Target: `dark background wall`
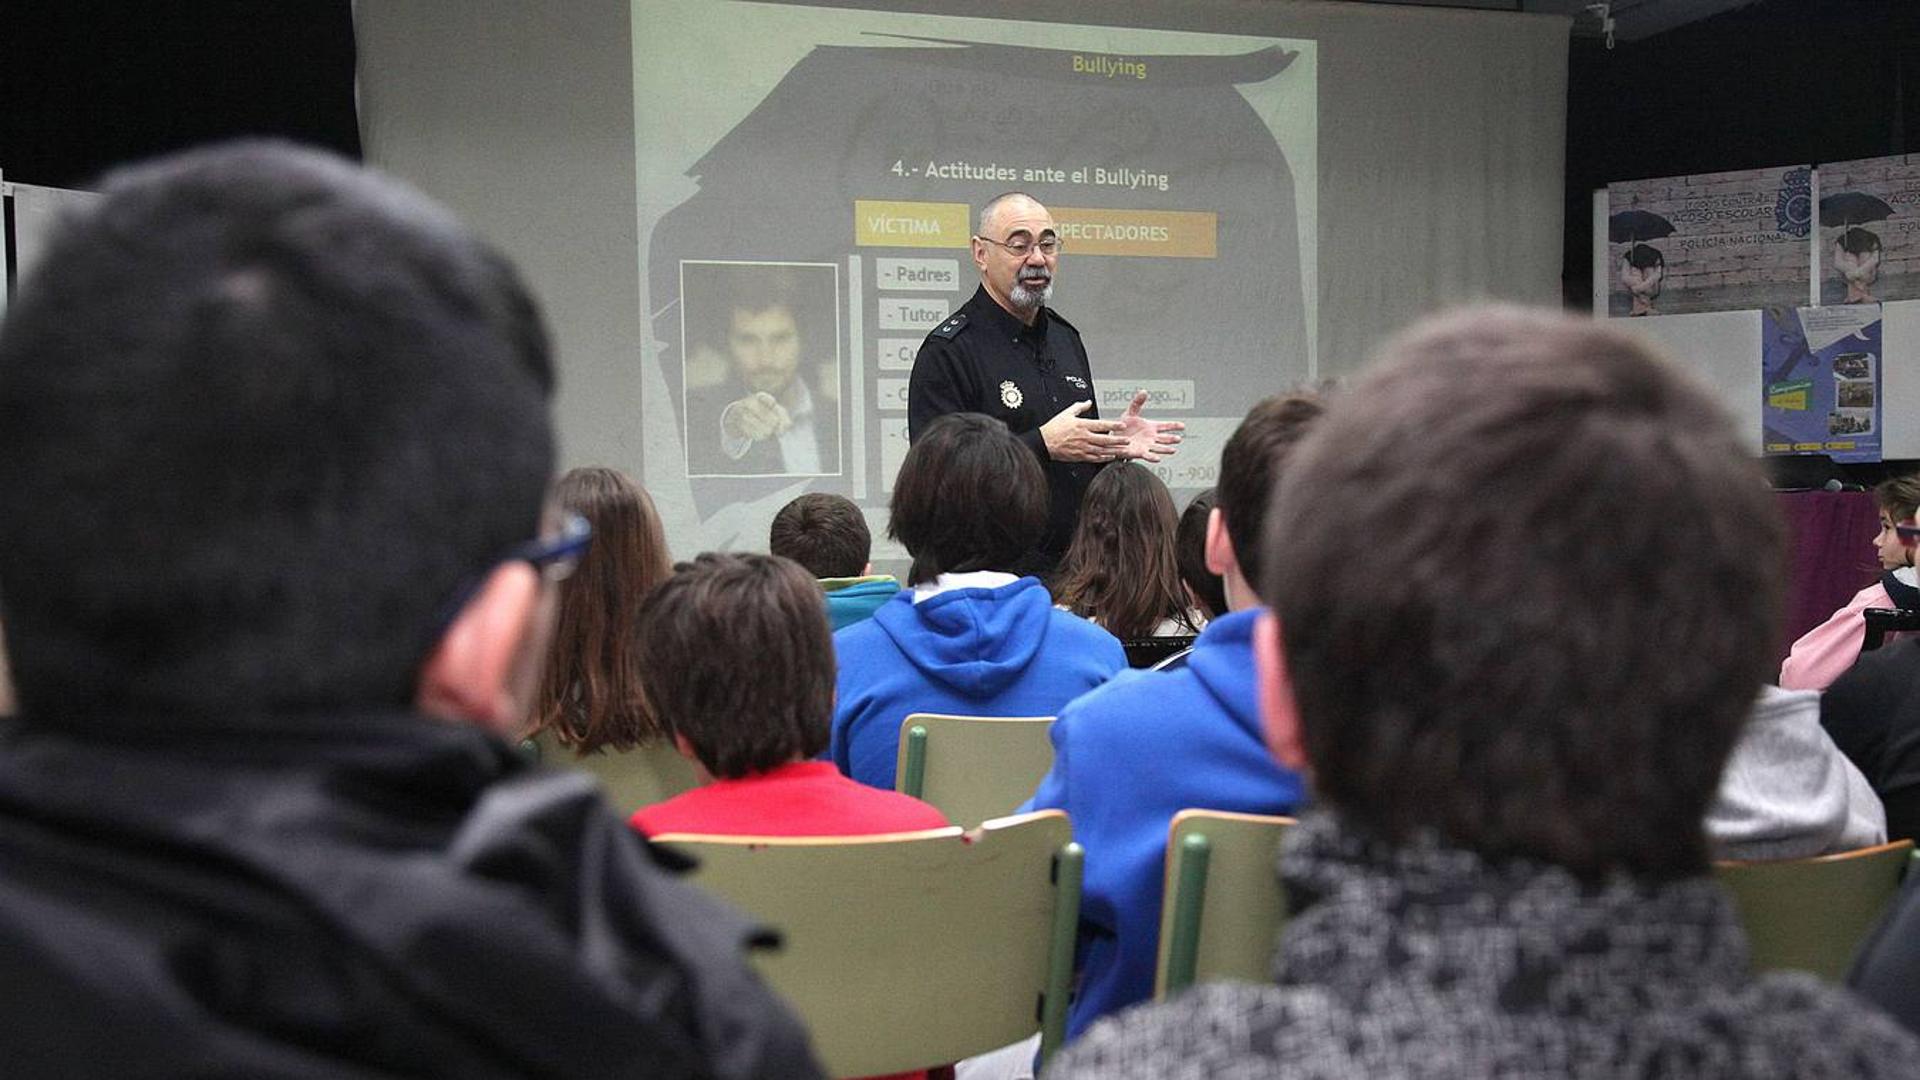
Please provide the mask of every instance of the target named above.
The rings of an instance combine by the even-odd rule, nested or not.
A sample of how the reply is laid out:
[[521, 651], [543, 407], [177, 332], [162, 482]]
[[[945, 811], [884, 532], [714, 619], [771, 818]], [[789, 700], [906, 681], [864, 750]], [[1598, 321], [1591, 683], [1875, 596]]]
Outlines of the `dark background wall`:
[[191, 145], [239, 135], [282, 136], [328, 147], [357, 159], [361, 151], [354, 105], [355, 54], [350, 0], [8, 0], [0, 11], [0, 162], [7, 180], [59, 187], [83, 187], [107, 167]]
[[1755, 4], [1608, 50], [1599, 38], [1575, 37], [1570, 50], [1567, 150], [1566, 234], [1563, 283], [1568, 307], [1591, 310], [1591, 193], [1613, 181], [1875, 157], [1920, 151], [1920, 13], [1917, 0], [1764, 0]]

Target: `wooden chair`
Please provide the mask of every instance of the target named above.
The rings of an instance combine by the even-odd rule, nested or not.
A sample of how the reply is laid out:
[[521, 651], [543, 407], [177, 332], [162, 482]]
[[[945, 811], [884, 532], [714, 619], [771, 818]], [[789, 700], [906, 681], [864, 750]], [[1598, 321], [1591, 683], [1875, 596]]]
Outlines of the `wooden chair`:
[[1276, 873], [1276, 857], [1282, 833], [1295, 818], [1190, 809], [1176, 813], [1170, 825], [1155, 988], [1156, 1000], [1163, 1000], [1199, 980], [1232, 979], [1267, 982], [1277, 937], [1286, 919], [1285, 895]]
[[1185, 634], [1126, 639], [1121, 642], [1130, 668], [1152, 668], [1173, 655], [1191, 648], [1197, 640], [1198, 634]]
[[1030, 798], [1052, 765], [1053, 753], [1048, 733], [1054, 717], [1002, 718], [915, 713], [902, 722], [896, 772], [896, 790], [931, 803], [956, 824], [968, 826], [1012, 813]]
[[1063, 812], [1049, 811], [993, 821], [970, 833], [954, 828], [872, 837], [820, 838], [756, 838], [667, 835], [655, 839], [699, 860], [691, 880], [719, 894], [783, 934], [783, 948], [754, 955], [761, 974], [792, 1004], [811, 1032], [817, 1055], [833, 1076], [864, 1076], [938, 1067], [1040, 1034], [1042, 1062], [1063, 1042], [1080, 895], [1082, 855]]
[[624, 752], [594, 752], [580, 757], [544, 731], [521, 743], [523, 749], [541, 763], [588, 772], [596, 778], [609, 802], [624, 815], [698, 787], [698, 781], [692, 766], [670, 744], [663, 741]]
[[1733, 896], [1749, 939], [1754, 970], [1794, 969], [1811, 972], [1832, 981], [1841, 982], [1859, 947], [1878, 922], [1915, 858], [1913, 840], [1903, 840], [1835, 855], [1793, 860], [1716, 863], [1715, 875]]

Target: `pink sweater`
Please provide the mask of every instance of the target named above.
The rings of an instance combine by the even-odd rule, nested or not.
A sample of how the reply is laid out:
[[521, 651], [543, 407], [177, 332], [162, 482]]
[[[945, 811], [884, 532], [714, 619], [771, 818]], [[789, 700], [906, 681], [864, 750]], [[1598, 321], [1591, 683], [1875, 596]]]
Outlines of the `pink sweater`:
[[[1871, 608], [1896, 608], [1885, 587], [1877, 581], [1856, 594], [1850, 601], [1821, 624], [1809, 631], [1795, 642], [1782, 666], [1778, 682], [1784, 690], [1824, 690], [1855, 664], [1861, 652], [1865, 629], [1864, 612]], [[1891, 638], [1905, 635], [1887, 635]]]

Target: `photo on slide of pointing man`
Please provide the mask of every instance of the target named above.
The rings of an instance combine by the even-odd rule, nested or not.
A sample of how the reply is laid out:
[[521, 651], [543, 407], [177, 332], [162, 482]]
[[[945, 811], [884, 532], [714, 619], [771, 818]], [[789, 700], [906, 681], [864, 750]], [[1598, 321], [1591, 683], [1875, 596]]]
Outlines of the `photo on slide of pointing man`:
[[837, 278], [833, 264], [686, 262], [682, 264], [685, 301], [683, 332], [686, 464], [688, 476], [816, 476], [841, 473], [840, 373]]

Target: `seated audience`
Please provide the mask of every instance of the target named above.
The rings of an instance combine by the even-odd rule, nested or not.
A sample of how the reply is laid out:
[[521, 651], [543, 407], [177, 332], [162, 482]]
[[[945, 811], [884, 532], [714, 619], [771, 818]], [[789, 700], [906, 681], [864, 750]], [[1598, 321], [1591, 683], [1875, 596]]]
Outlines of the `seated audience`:
[[182, 155], [108, 176], [100, 203], [63, 223], [0, 329], [0, 569], [20, 711], [0, 759], [0, 999], [6, 1003], [5, 1072], [18, 1077], [202, 1076], [353, 1077], [816, 1076], [801, 1029], [741, 956], [755, 930], [724, 906], [671, 879], [584, 777], [537, 771], [502, 738], [525, 725], [554, 613], [549, 577], [579, 551], [543, 504], [553, 462], [549, 342], [533, 300], [507, 262], [435, 203], [333, 156], [251, 142]]
[[1206, 619], [1195, 612], [1180, 578], [1174, 543], [1178, 520], [1167, 486], [1144, 466], [1123, 462], [1103, 467], [1088, 486], [1068, 550], [1052, 577], [1050, 589], [1060, 606], [1102, 626], [1122, 640], [1195, 634]]
[[582, 517], [591, 527], [592, 542], [571, 574], [559, 585], [558, 615], [528, 736], [545, 735], [577, 755], [630, 750], [659, 740], [659, 726], [646, 713], [640, 694], [640, 669], [632, 657], [639, 602], [673, 570], [661, 523], [648, 494], [623, 472], [602, 466], [571, 469], [554, 484], [553, 493], [562, 510]]
[[1885, 813], [1868, 780], [1836, 746], [1820, 724], [1820, 694], [1813, 691], [1791, 691], [1765, 684], [1731, 753], [1705, 821], [1713, 858], [1735, 860], [1795, 859], [1851, 850], [1883, 843], [1886, 838]]
[[1834, 743], [1863, 774], [1884, 807], [1887, 838], [1920, 840], [1920, 639], [1901, 639], [1862, 656], [1857, 664], [1834, 683], [1821, 698], [1820, 721]]
[[777, 513], [770, 527], [769, 552], [797, 562], [816, 578], [825, 594], [831, 627], [835, 631], [871, 616], [874, 611], [901, 589], [892, 575], [872, 575], [870, 533], [862, 509], [844, 496], [827, 493], [806, 493], [789, 502]]
[[684, 833], [781, 836], [877, 834], [943, 828], [950, 823], [931, 805], [899, 793], [874, 789], [842, 776], [831, 762], [810, 760], [826, 748], [832, 721], [835, 675], [833, 639], [819, 601], [819, 587], [798, 564], [778, 556], [707, 553], [681, 568], [642, 603], [634, 659], [648, 674], [645, 693], [657, 719], [683, 755], [692, 760], [705, 785], [633, 814], [632, 825], [646, 834]]
[[1096, 1018], [1151, 996], [1157, 955], [1165, 851], [1171, 818], [1183, 808], [1202, 808], [1261, 814], [1292, 814], [1306, 798], [1300, 773], [1277, 764], [1264, 746], [1254, 680], [1251, 631], [1260, 611], [1254, 590], [1268, 502], [1288, 453], [1323, 410], [1312, 396], [1282, 396], [1256, 404], [1221, 452], [1219, 499], [1208, 530], [1207, 565], [1225, 579], [1231, 612], [1209, 624], [1178, 671], [1126, 672], [1068, 705], [1050, 730], [1055, 763], [1024, 810], [1059, 808], [1067, 812], [1085, 852], [1079, 950], [1080, 988], [1069, 1012], [1069, 1035], [1076, 1035]]
[[995, 716], [1050, 716], [1127, 665], [1123, 648], [1113, 634], [1056, 607], [1039, 580], [1006, 572], [1036, 543], [1047, 524], [1047, 481], [1033, 452], [998, 419], [970, 412], [940, 417], [919, 434], [902, 463], [890, 502], [889, 536], [902, 543], [913, 558], [907, 588], [879, 608], [870, 619], [835, 633], [840, 675], [830, 753], [839, 770], [864, 784], [893, 788], [901, 722], [913, 712]]
[[1642, 342], [1592, 320], [1485, 307], [1428, 320], [1387, 346], [1386, 361], [1336, 402], [1292, 457], [1270, 514], [1261, 592], [1273, 608], [1253, 634], [1267, 738], [1280, 762], [1310, 770], [1317, 805], [1285, 839], [1279, 863], [1293, 912], [1279, 940], [1274, 985], [1204, 984], [1167, 1003], [1101, 1021], [1050, 1066], [1047, 1079], [1294, 1075], [1391, 1077], [1912, 1076], [1920, 1041], [1843, 991], [1802, 974], [1753, 975], [1737, 911], [1711, 874], [1703, 821], [1723, 765], [1769, 666], [1784, 531], [1762, 478], [1721, 409]]
[[1206, 539], [1209, 519], [1216, 500], [1216, 490], [1210, 488], [1193, 497], [1181, 515], [1176, 529], [1175, 544], [1176, 561], [1187, 595], [1189, 605], [1207, 619], [1219, 617], [1227, 612], [1223, 578], [1209, 569], [1206, 564]]
[[1873, 489], [1879, 509], [1880, 529], [1874, 541], [1882, 575], [1821, 624], [1796, 640], [1780, 670], [1779, 685], [1788, 690], [1825, 690], [1860, 658], [1864, 638], [1866, 609], [1920, 609], [1920, 578], [1916, 577], [1912, 548], [1904, 545], [1895, 528], [1896, 524], [1911, 523], [1920, 504], [1920, 474], [1885, 480]]

